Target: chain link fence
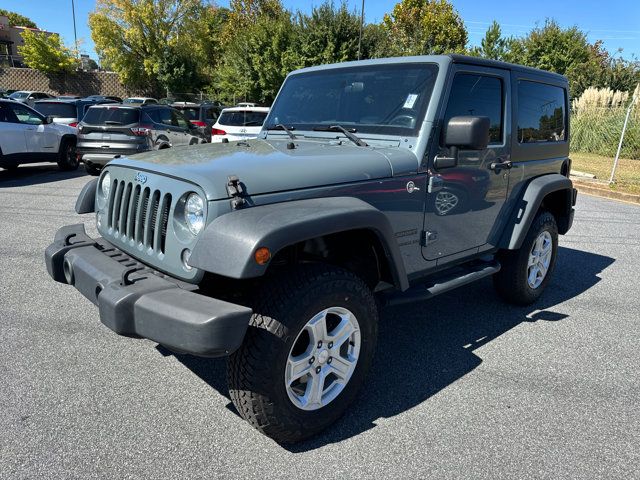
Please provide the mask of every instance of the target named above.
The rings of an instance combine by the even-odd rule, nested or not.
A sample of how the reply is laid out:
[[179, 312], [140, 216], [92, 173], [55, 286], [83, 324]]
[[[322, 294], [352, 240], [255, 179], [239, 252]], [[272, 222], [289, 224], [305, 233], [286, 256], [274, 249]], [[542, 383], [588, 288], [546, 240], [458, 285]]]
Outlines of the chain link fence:
[[598, 178], [631, 187], [632, 191], [640, 193], [640, 108], [639, 104], [640, 84], [633, 93], [591, 88], [586, 90], [580, 98], [574, 100], [572, 104], [571, 131], [571, 147], [572, 155], [580, 160], [580, 167], [590, 173], [597, 174]]

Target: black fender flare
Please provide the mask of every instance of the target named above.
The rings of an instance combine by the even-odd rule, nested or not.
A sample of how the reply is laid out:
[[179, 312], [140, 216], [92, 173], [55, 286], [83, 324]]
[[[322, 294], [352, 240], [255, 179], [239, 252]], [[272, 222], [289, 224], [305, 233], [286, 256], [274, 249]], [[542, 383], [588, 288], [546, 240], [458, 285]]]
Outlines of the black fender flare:
[[98, 183], [99, 178], [94, 178], [85, 184], [82, 189], [76, 201], [75, 208], [76, 213], [80, 214], [91, 213], [95, 212], [95, 200]]
[[532, 179], [525, 188], [520, 201], [515, 204], [514, 221], [509, 223], [502, 236], [498, 247], [515, 251], [520, 248], [535, 217], [545, 197], [555, 192], [564, 192], [559, 198], [559, 205], [555, 205], [553, 213], [556, 217], [559, 233], [564, 234], [570, 229], [573, 219], [576, 192], [570, 179], [560, 174], [548, 174]]
[[172, 146], [171, 143], [168, 138], [164, 135], [160, 135], [155, 139], [154, 144], [154, 146], [156, 150], [162, 149], [165, 148], [169, 148]]
[[409, 285], [402, 257], [389, 220], [382, 212], [371, 205], [355, 197], [328, 197], [285, 202], [253, 207], [237, 210], [221, 216], [212, 221], [201, 234], [190, 257], [189, 264], [205, 271], [237, 279], [261, 277], [266, 271], [268, 266], [255, 263], [254, 254], [257, 248], [267, 247], [274, 255], [283, 248], [303, 241], [326, 235], [354, 230], [370, 230], [377, 236], [383, 248], [396, 287], [405, 291]]

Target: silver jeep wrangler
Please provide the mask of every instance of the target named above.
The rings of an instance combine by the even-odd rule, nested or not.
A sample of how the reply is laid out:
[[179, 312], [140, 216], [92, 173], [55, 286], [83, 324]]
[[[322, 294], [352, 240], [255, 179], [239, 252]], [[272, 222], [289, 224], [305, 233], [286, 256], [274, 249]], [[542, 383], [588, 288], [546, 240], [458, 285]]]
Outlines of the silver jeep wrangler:
[[81, 192], [76, 205], [77, 213], [95, 212], [100, 239], [89, 238], [81, 224], [62, 227], [44, 255], [52, 279], [72, 285], [98, 307], [102, 323], [121, 335], [146, 337], [174, 351], [203, 356], [228, 356], [229, 393], [239, 413], [259, 430], [280, 442], [294, 442], [309, 437], [335, 421], [354, 399], [372, 362], [376, 340], [379, 305], [424, 299], [491, 275], [498, 293], [506, 301], [522, 304], [534, 303], [548, 283], [556, 261], [558, 236], [571, 229], [576, 193], [570, 180], [568, 98], [567, 79], [559, 75], [505, 63], [453, 55], [380, 59], [316, 67], [292, 72], [283, 84], [258, 139], [144, 153], [111, 161]]

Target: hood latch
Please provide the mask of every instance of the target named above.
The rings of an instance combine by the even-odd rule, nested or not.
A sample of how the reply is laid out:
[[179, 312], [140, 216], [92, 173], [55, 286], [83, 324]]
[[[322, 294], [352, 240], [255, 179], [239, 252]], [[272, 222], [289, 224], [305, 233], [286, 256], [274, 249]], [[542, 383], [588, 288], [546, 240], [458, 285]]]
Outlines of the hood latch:
[[246, 200], [244, 197], [246, 193], [244, 186], [237, 176], [233, 175], [228, 177], [228, 182], [226, 187], [228, 194], [232, 197], [231, 202], [231, 206], [233, 210], [241, 208], [247, 204]]

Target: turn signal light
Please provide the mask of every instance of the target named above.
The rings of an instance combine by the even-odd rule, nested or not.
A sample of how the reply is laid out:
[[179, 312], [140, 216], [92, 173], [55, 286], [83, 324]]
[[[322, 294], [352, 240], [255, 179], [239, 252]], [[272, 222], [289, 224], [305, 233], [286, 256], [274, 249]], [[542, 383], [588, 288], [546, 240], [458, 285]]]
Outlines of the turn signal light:
[[256, 251], [254, 255], [255, 260], [257, 264], [262, 265], [264, 265], [268, 263], [271, 257], [271, 253], [269, 249], [265, 247], [261, 247], [256, 250]]
[[70, 127], [76, 127], [78, 126], [78, 122], [72, 122], [68, 124]]
[[189, 122], [195, 126], [200, 127], [206, 127], [207, 125], [206, 123], [201, 121], [196, 120], [192, 120]]

